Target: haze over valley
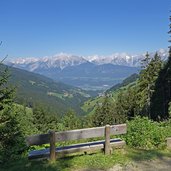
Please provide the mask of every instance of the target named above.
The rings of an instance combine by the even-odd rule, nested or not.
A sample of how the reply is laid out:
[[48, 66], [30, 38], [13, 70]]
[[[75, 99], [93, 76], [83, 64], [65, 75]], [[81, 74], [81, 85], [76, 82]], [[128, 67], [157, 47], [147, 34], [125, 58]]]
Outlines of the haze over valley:
[[[108, 56], [101, 56], [95, 55], [86, 57], [73, 55], [62, 53], [56, 55], [52, 56], [45, 57], [39, 58], [18, 58], [8, 61], [7, 64], [11, 66], [29, 71], [43, 75], [53, 79], [53, 80], [58, 81], [77, 87], [87, 90], [106, 90], [114, 85], [123, 81], [127, 77], [131, 75], [140, 71], [141, 61], [145, 56], [146, 53], [140, 54], [115, 53]], [[157, 51], [163, 60], [166, 60], [169, 52], [165, 49], [161, 49]], [[154, 56], [155, 52], [151, 52], [149, 56]]]

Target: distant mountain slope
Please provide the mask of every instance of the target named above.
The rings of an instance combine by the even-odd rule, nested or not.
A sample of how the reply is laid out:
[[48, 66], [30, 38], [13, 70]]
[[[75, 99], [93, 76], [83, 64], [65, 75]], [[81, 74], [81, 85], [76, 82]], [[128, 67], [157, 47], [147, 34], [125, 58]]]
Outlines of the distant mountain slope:
[[16, 100], [17, 103], [26, 104], [24, 105], [30, 106], [38, 104], [42, 104], [42, 105], [47, 107], [51, 111], [55, 113], [61, 114], [69, 109], [73, 109], [80, 114], [84, 112], [80, 109], [80, 104], [90, 97], [90, 95], [80, 89], [61, 83], [53, 81], [53, 80], [41, 75], [33, 73], [19, 69], [13, 67], [9, 67], [10, 72], [11, 74], [10, 83], [17, 87]]
[[[133, 67], [116, 65], [110, 64], [96, 65], [92, 63], [88, 62], [85, 62], [78, 65], [70, 66], [66, 67], [63, 69], [57, 68], [59, 67], [53, 68], [39, 67], [34, 70], [34, 72], [48, 77], [53, 79], [54, 80], [66, 83], [67, 84], [78, 87], [88, 90], [105, 90], [109, 88], [113, 85], [119, 83], [125, 78], [134, 73], [138, 73], [139, 69], [140, 68]], [[28, 69], [27, 67], [24, 69]], [[23, 68], [23, 67], [24, 66], [20, 67]]]
[[118, 94], [121, 90], [124, 90], [128, 88], [128, 86], [132, 86], [135, 85], [137, 78], [138, 80], [139, 75], [138, 74], [134, 74], [130, 76], [122, 81], [122, 83], [117, 84], [109, 89], [105, 92], [101, 94], [97, 97], [91, 98], [84, 102], [83, 106], [82, 104], [82, 109], [88, 114], [93, 114], [98, 106], [99, 105], [104, 101], [104, 98], [106, 94], [111, 98], [111, 101], [115, 101], [116, 98]]
[[[137, 55], [138, 54], [119, 53], [115, 53], [109, 56], [97, 56], [99, 55], [85, 57], [60, 53], [62, 54], [55, 55], [50, 57], [34, 58], [20, 58], [9, 61], [8, 65], [23, 69], [44, 75], [53, 79], [59, 81], [88, 90], [105, 90], [118, 83], [121, 83], [123, 79], [135, 73], [138, 73], [140, 64], [145, 55], [145, 53]], [[157, 50], [157, 52], [163, 60], [167, 59], [168, 51], [164, 49]], [[155, 52], [151, 52], [149, 56], [154, 56]]]
[[122, 81], [122, 83], [117, 84], [112, 87], [105, 92], [108, 93], [109, 93], [114, 91], [122, 87], [126, 86], [135, 81], [139, 78], [139, 75], [135, 73], [136, 74], [133, 74], [127, 78]]
[[134, 73], [137, 73], [139, 69], [134, 67], [123, 66], [113, 65], [111, 64], [97, 65], [87, 62], [88, 63], [79, 64], [81, 65], [67, 67], [62, 70], [56, 69], [46, 69], [36, 70], [35, 72], [39, 73], [46, 76], [58, 81], [59, 81], [82, 88], [90, 90], [105, 89], [109, 88], [110, 86], [120, 82], [125, 78], [130, 75]]

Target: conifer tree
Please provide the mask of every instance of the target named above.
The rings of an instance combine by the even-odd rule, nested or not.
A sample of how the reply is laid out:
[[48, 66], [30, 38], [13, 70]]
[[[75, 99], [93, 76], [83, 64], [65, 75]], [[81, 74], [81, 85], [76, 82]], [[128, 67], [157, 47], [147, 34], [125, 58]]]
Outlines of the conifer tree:
[[[169, 46], [169, 54], [168, 59], [166, 63], [160, 72], [160, 73], [157, 79], [155, 86], [155, 90], [152, 97], [152, 107], [151, 112], [152, 110], [152, 116], [154, 120], [160, 120], [167, 119], [169, 116], [168, 107], [169, 109], [169, 102], [171, 102], [171, 46]], [[171, 34], [171, 23], [170, 25], [170, 29], [168, 33]], [[170, 18], [170, 23], [171, 21], [171, 16]], [[171, 42], [171, 40], [168, 41]]]
[[81, 127], [81, 122], [79, 118], [78, 118], [73, 110], [68, 110], [70, 111], [66, 112], [62, 119], [62, 123], [63, 125], [65, 130], [68, 130], [77, 129]]
[[[154, 87], [160, 71], [162, 66], [162, 62], [160, 56], [156, 53], [152, 59], [150, 59], [150, 61], [142, 71], [141, 70], [140, 76], [139, 78], [137, 88], [138, 86], [137, 99], [139, 111], [140, 114], [144, 116], [149, 116], [147, 117], [151, 118], [151, 98], [154, 91]], [[149, 59], [148, 56], [148, 54], [146, 58]]]
[[9, 88], [9, 86], [7, 85], [9, 77], [10, 77], [10, 75], [7, 67], [5, 67], [0, 61], [0, 111], [4, 109], [5, 107], [9, 107], [13, 100], [13, 96], [14, 90], [13, 88]]
[[151, 59], [149, 53], [147, 52], [144, 59], [142, 59], [141, 63], [141, 67], [142, 69], [146, 69], [148, 65], [149, 64]]
[[3, 162], [5, 162], [16, 157], [18, 153], [25, 149], [24, 139], [21, 131], [17, 121], [13, 114], [13, 99], [14, 89], [9, 87], [8, 83], [9, 75], [8, 68], [6, 67], [1, 63], [0, 66], [0, 163]]
[[33, 123], [37, 130], [41, 133], [46, 133], [50, 130], [58, 130], [58, 125], [59, 121], [57, 117], [57, 116], [52, 115], [48, 110], [39, 104], [40, 105], [36, 105], [33, 109]]
[[111, 124], [113, 123], [115, 119], [113, 118], [112, 111], [112, 106], [111, 99], [107, 96], [109, 95], [106, 95], [102, 104], [98, 104], [98, 106], [96, 110], [93, 118], [93, 122], [94, 126], [103, 126], [107, 124]]
[[121, 91], [118, 95], [116, 101], [116, 106], [115, 111], [117, 112], [118, 116], [118, 123], [120, 123], [124, 122], [128, 119], [130, 119], [136, 116], [137, 115], [136, 110], [137, 105], [136, 102], [137, 99], [136, 94], [136, 87], [134, 86], [132, 87], [128, 87], [125, 91]]

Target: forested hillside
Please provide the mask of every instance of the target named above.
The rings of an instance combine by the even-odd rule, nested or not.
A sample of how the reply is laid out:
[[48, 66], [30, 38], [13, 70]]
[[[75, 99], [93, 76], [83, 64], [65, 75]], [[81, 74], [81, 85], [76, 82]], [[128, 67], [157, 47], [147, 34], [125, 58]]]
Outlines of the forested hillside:
[[136, 74], [133, 74], [122, 81], [122, 83], [117, 84], [112, 87], [105, 92], [107, 93], [112, 92], [118, 89], [128, 85], [129, 84], [134, 82], [138, 79], [139, 75], [135, 73]]
[[118, 96], [118, 93], [122, 91], [127, 90], [127, 88], [136, 84], [136, 80], [137, 80], [139, 76], [138, 74], [134, 74], [132, 75], [127, 78], [122, 81], [124, 82], [115, 85], [106, 91], [102, 93], [97, 97], [93, 97], [84, 102], [83, 106], [82, 104], [82, 109], [89, 115], [91, 115], [95, 113], [96, 109], [100, 107], [102, 104], [103, 106], [104, 99], [107, 98], [109, 99], [110, 103], [114, 103], [114, 100], [115, 102]]
[[[75, 110], [78, 114], [82, 114], [83, 113], [79, 106], [83, 102], [91, 96], [89, 93], [78, 88], [73, 87], [62, 83], [53, 81], [53, 80], [38, 74], [33, 73], [19, 69], [11, 67], [8, 68], [10, 75], [9, 84], [12, 84], [15, 88], [16, 86], [16, 91], [15, 102], [26, 106], [31, 107], [38, 105], [45, 107], [50, 111], [57, 114], [61, 114], [71, 109]], [[3, 69], [2, 67], [1, 65], [1, 69]]]
[[[21, 87], [29, 84], [30, 79], [26, 82], [24, 81], [28, 80], [23, 76], [30, 76], [31, 81], [35, 82], [32, 84], [36, 84], [41, 88], [41, 86], [47, 88], [42, 90], [51, 90], [50, 88], [53, 88], [52, 90], [55, 91], [60, 90], [67, 87], [59, 87], [64, 84], [56, 84], [53, 81], [43, 77], [40, 80], [39, 76], [35, 75], [34, 74], [33, 78], [31, 73], [26, 72], [26, 74], [20, 74], [21, 70], [16, 70], [0, 64], [0, 124], [0, 132], [1, 130], [0, 139], [0, 163], [6, 162], [9, 160], [13, 160], [21, 157], [22, 153], [28, 150], [28, 149], [25, 143], [25, 137], [32, 134], [47, 133], [50, 129], [55, 130], [61, 130], [72, 129], [82, 127], [84, 123], [76, 114], [73, 110], [69, 110], [66, 102], [63, 108], [63, 112], [66, 111], [62, 116], [54, 112], [49, 106], [45, 106], [45, 103], [36, 103], [32, 106], [30, 105], [31, 108], [26, 107], [26, 105], [16, 104], [15, 96], [16, 88], [10, 84], [12, 81], [12, 79], [20, 78]], [[31, 89], [28, 85], [28, 91], [30, 91], [30, 95], [34, 98], [38, 94], [39, 96], [38, 87], [34, 90], [29, 90]], [[11, 75], [12, 71], [14, 76], [10, 81]], [[49, 88], [45, 86], [49, 85], [49, 80], [51, 84]], [[32, 95], [31, 93], [36, 93]], [[40, 96], [39, 98], [44, 98]], [[41, 85], [37, 84], [41, 83]]]
[[[105, 96], [100, 98], [96, 99], [93, 107], [95, 108], [93, 115], [93, 119], [96, 125], [103, 125], [109, 123], [113, 124], [117, 123], [121, 123], [134, 117], [139, 115], [148, 117], [149, 119], [158, 120], [163, 120], [169, 117], [168, 113], [163, 114], [159, 113], [156, 115], [152, 109], [157, 106], [157, 102], [156, 104], [153, 103], [155, 94], [157, 90], [156, 89], [157, 82], [163, 69], [168, 66], [169, 60], [166, 64], [162, 62], [160, 56], [156, 53], [154, 57], [150, 58], [147, 52], [145, 59], [142, 62], [142, 69], [138, 77], [136, 76], [132, 78], [127, 79], [122, 83], [123, 87], [118, 86], [118, 89], [114, 87], [109, 91], [106, 92]], [[161, 95], [160, 97], [156, 96], [156, 100], [160, 99], [164, 100]], [[133, 81], [132, 83], [126, 84], [129, 79]], [[90, 100], [84, 104], [91, 104], [92, 102]], [[167, 105], [169, 104], [169, 100], [167, 99]], [[164, 107], [160, 105], [161, 109]], [[166, 103], [164, 101], [161, 103]], [[84, 105], [83, 109], [86, 107]]]
[[133, 75], [123, 81], [124, 82], [113, 87], [107, 91], [100, 97], [88, 100], [82, 107], [84, 111], [92, 115], [94, 121], [97, 126], [104, 125], [108, 123], [112, 123], [111, 124], [124, 122], [138, 115], [147, 117], [154, 120], [161, 121], [169, 118], [169, 113], [170, 108], [169, 107], [171, 99], [170, 98], [170, 83], [169, 79], [171, 74], [169, 74], [171, 65], [170, 60], [170, 55], [167, 62], [163, 62], [158, 54], [156, 53], [153, 58], [150, 58], [149, 54], [147, 53], [145, 58], [142, 61], [142, 69], [139, 75]]

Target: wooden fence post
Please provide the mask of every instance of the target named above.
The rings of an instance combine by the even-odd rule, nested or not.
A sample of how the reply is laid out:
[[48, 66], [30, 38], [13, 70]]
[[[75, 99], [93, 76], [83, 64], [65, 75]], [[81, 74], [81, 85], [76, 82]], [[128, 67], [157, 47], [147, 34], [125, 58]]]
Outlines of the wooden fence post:
[[105, 155], [109, 155], [110, 153], [110, 125], [106, 125], [105, 128], [105, 149], [104, 152], [105, 150]]
[[55, 131], [49, 131], [50, 141], [50, 159], [51, 161], [55, 161], [56, 160], [56, 156], [55, 152], [56, 154], [55, 149]]
[[171, 137], [167, 137], [169, 138], [166, 138], [167, 144], [167, 149], [171, 149]]

